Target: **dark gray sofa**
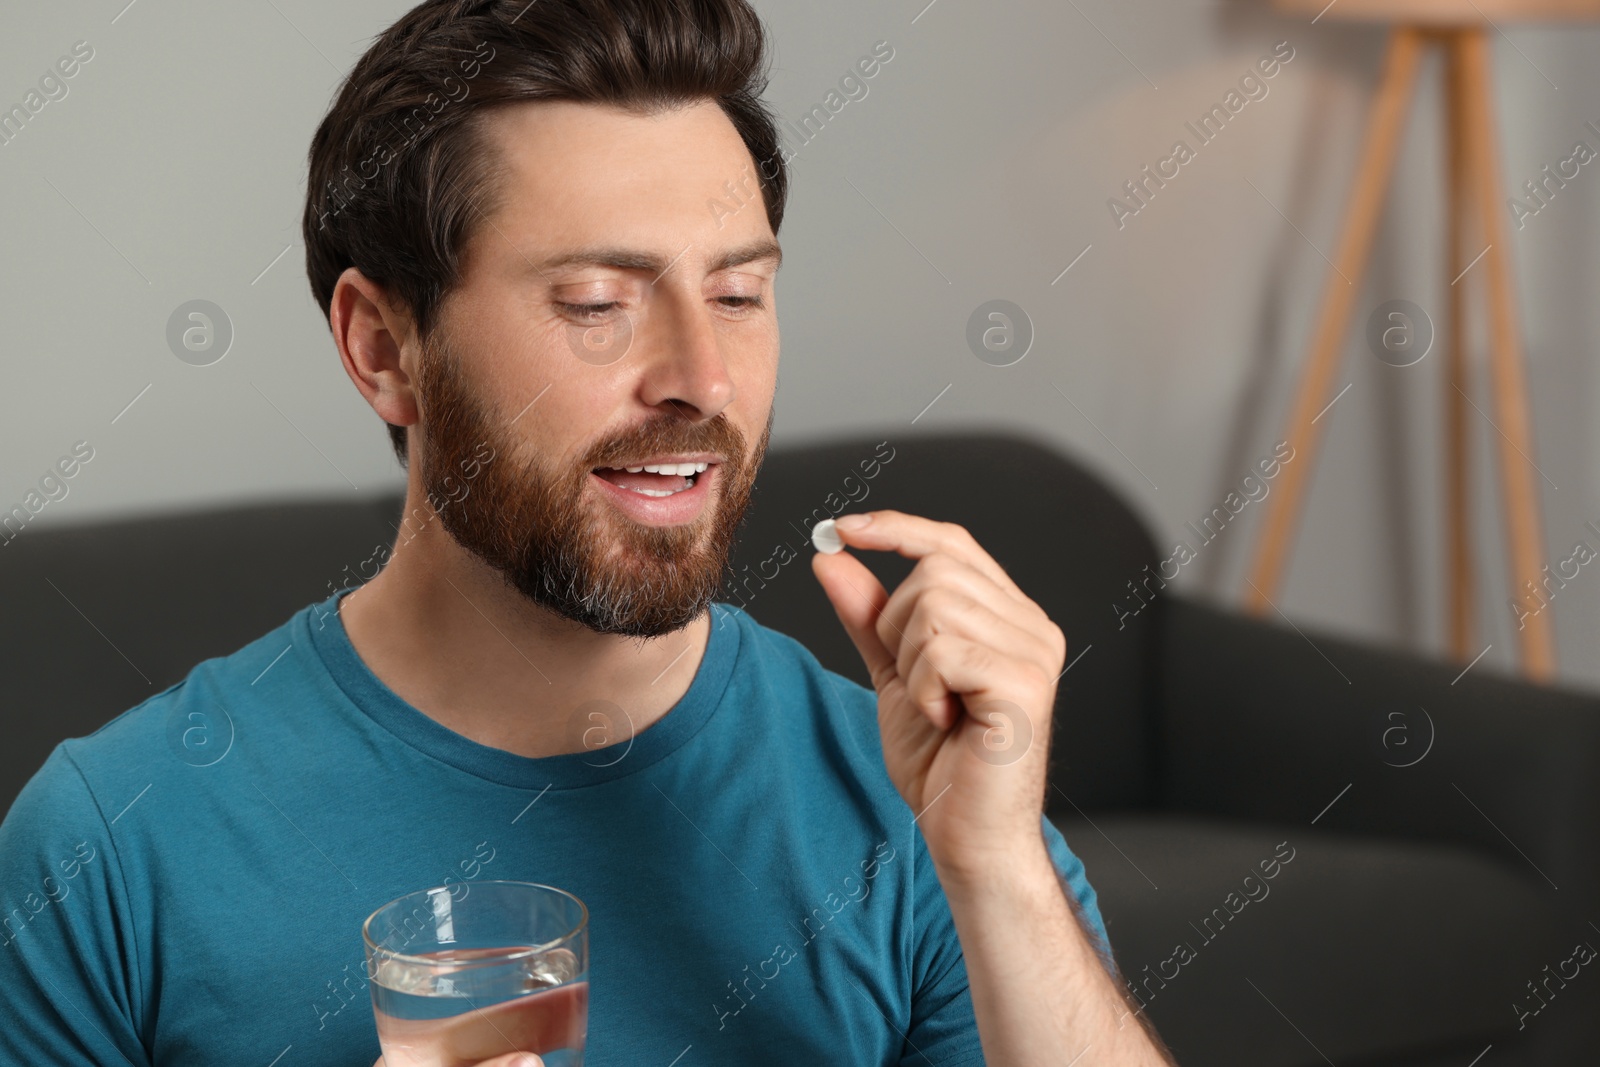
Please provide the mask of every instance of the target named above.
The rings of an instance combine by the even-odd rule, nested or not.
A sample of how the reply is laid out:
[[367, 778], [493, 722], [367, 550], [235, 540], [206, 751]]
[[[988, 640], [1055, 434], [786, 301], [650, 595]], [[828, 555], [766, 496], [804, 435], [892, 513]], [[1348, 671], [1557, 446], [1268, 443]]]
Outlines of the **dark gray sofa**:
[[[1471, 670], [1241, 616], [1149, 584], [1148, 605], [1132, 615], [1129, 582], [1143, 583], [1162, 557], [1144, 524], [1106, 484], [1057, 452], [1013, 435], [953, 435], [858, 440], [772, 453], [761, 478], [724, 599], [805, 643], [827, 665], [866, 684], [862, 665], [809, 572], [809, 524], [839, 510], [892, 507], [964, 524], [1066, 631], [1070, 667], [1060, 681], [1047, 812], [1088, 866], [1124, 974], [1184, 1065], [1399, 1067], [1585, 1063], [1600, 1040], [1600, 967], [1568, 971], [1577, 944], [1600, 940], [1600, 699], [1588, 692], [1528, 686], [1477, 665]], [[230, 652], [335, 588], [363, 578], [362, 563], [396, 535], [401, 503], [395, 496], [356, 502], [288, 502], [25, 533], [0, 549], [0, 660], [4, 662], [6, 744], [0, 747], [0, 811], [62, 738], [81, 735], [183, 677], [198, 660]], [[887, 584], [900, 580], [913, 564], [893, 555], [867, 560]]]

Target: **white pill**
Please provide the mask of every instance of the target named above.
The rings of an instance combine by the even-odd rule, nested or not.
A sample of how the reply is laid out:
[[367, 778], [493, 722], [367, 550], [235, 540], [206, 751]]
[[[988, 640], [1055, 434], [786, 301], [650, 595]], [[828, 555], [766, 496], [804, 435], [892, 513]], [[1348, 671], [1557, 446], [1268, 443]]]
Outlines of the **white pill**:
[[811, 536], [813, 544], [818, 551], [827, 554], [834, 554], [840, 552], [843, 547], [843, 543], [837, 532], [835, 521], [830, 518], [817, 523], [814, 527]]

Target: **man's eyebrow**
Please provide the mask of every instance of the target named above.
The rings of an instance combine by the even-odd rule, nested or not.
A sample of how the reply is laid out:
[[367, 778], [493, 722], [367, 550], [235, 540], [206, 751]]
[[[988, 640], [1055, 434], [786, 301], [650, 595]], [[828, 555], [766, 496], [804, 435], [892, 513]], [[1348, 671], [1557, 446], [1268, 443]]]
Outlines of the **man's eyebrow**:
[[723, 270], [753, 262], [770, 260], [775, 271], [781, 266], [782, 256], [781, 248], [775, 240], [762, 239], [745, 246], [731, 250], [726, 253], [711, 265], [713, 272]]
[[[586, 247], [538, 262], [534, 265], [541, 272], [569, 267], [598, 266], [626, 270], [649, 271], [658, 277], [675, 264], [681, 255], [668, 258], [655, 253], [622, 248]], [[728, 251], [709, 264], [709, 269], [714, 272], [762, 260], [772, 260], [775, 271], [781, 265], [782, 257], [781, 249], [775, 240], [763, 239]]]

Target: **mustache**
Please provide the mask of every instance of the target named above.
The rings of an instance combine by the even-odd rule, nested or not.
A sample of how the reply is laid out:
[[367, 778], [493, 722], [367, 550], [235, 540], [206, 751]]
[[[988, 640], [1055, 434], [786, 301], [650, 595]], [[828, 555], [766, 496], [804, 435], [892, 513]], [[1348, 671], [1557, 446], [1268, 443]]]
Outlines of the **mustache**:
[[587, 453], [581, 464], [584, 473], [602, 466], [615, 466], [621, 461], [664, 453], [709, 451], [720, 453], [728, 465], [737, 466], [744, 461], [748, 448], [744, 434], [720, 413], [712, 419], [697, 423], [675, 415], [655, 419], [599, 443]]

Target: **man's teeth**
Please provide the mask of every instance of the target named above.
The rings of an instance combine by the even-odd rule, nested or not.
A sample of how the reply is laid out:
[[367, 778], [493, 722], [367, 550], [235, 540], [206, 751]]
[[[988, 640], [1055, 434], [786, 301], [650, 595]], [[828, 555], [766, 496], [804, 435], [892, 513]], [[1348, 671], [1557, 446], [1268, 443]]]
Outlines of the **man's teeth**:
[[621, 468], [609, 468], [613, 469], [623, 469], [631, 473], [645, 472], [669, 475], [687, 476], [703, 472], [707, 469], [709, 463], [701, 462], [699, 463], [653, 464]]
[[699, 474], [707, 470], [709, 464], [705, 462], [688, 462], [682, 463], [651, 464], [627, 467], [609, 467], [604, 469], [617, 470], [624, 470], [630, 473], [648, 473], [686, 478], [685, 484], [675, 489], [651, 489], [628, 487], [632, 492], [651, 497], [667, 497], [693, 487]]

